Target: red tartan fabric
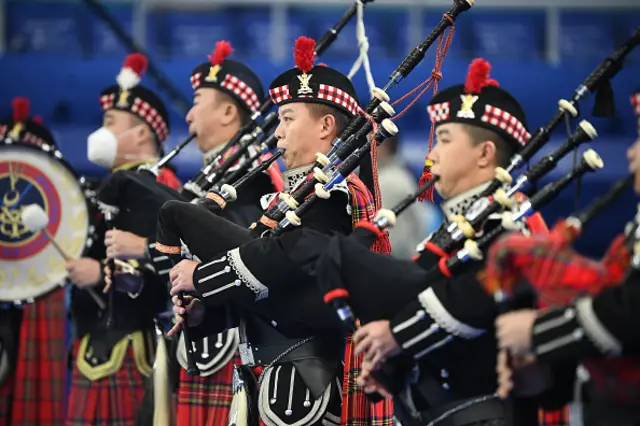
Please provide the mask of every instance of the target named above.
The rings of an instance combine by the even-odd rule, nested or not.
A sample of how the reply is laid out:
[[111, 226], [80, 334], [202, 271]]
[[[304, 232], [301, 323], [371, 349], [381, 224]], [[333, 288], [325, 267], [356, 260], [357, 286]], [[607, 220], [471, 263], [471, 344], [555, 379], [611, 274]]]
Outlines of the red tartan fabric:
[[[134, 426], [136, 417], [142, 404], [145, 377], [138, 371], [134, 360], [133, 349], [129, 346], [121, 367], [116, 374], [93, 382], [82, 375], [74, 364], [68, 410], [66, 426]], [[77, 356], [78, 341], [76, 342], [74, 352]]]
[[177, 425], [182, 426], [200, 425], [205, 426], [227, 426], [229, 411], [233, 396], [232, 387], [234, 364], [241, 365], [240, 357], [237, 353], [234, 358], [220, 370], [211, 376], [207, 377], [189, 377], [183, 368], [180, 372], [180, 380], [178, 392]]
[[[629, 264], [629, 253], [620, 235], [613, 241], [602, 261], [590, 260], [573, 251], [569, 246], [571, 239], [563, 221], [554, 227], [551, 236], [526, 239], [516, 234], [508, 235], [497, 241], [491, 249], [488, 256], [487, 279], [489, 292], [499, 289], [498, 282], [509, 287], [520, 278], [524, 278], [539, 292], [542, 308], [571, 304], [575, 298], [582, 294], [594, 294], [609, 286], [618, 284]], [[582, 362], [589, 372], [596, 388], [606, 395], [613, 397], [622, 402], [640, 402], [629, 400], [629, 395], [638, 395], [629, 389], [640, 389], [640, 358], [625, 357], [618, 359], [600, 359], [586, 360]]]
[[539, 426], [570, 426], [570, 411], [568, 406], [566, 406], [561, 409], [555, 411], [551, 411], [539, 410]]
[[66, 309], [65, 307], [65, 290], [60, 288], [24, 308], [20, 332], [20, 340], [15, 378], [12, 413], [12, 425], [34, 426], [39, 425], [62, 425], [65, 417], [66, 391], [67, 351], [65, 345]]
[[13, 394], [14, 380], [15, 374], [10, 374], [0, 386], [0, 426], [11, 426], [11, 409], [13, 398]]
[[[351, 336], [349, 336], [346, 344], [344, 360], [345, 364], [342, 388], [342, 407], [341, 426], [362, 426], [366, 425], [381, 426], [393, 425], [393, 404], [391, 400], [386, 399], [376, 404], [369, 403], [362, 388], [356, 385], [356, 379], [360, 373], [363, 356], [355, 356], [354, 347], [351, 342]], [[370, 222], [374, 219], [376, 211], [373, 196], [363, 183], [355, 174], [351, 174], [347, 179], [350, 196], [352, 215], [352, 224], [354, 228], [358, 222], [365, 221]], [[387, 254], [391, 252], [387, 233], [384, 238], [377, 241], [371, 250]]]

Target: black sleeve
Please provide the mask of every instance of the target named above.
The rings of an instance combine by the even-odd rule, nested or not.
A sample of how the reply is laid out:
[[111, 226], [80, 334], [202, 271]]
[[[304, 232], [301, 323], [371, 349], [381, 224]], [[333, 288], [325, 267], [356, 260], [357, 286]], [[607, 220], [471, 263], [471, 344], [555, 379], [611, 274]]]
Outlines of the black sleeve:
[[261, 300], [271, 297], [278, 297], [287, 290], [285, 285], [309, 278], [307, 273], [291, 259], [291, 253], [303, 246], [309, 247], [307, 239], [302, 242], [303, 238], [316, 238], [304, 230], [313, 229], [319, 240], [326, 239], [325, 235], [334, 231], [348, 233], [351, 229], [351, 218], [347, 209], [348, 200], [347, 195], [335, 190], [329, 200], [318, 200], [309, 213], [302, 218], [302, 225], [291, 229], [276, 237], [267, 237], [251, 241], [237, 248], [221, 254], [214, 259], [199, 265], [194, 271], [193, 282], [204, 303], [208, 307], [219, 306], [232, 301], [246, 308]]
[[[301, 218], [302, 222], [302, 226], [326, 234], [337, 232], [347, 235], [352, 231], [351, 209], [349, 201], [349, 196], [341, 190], [335, 190], [330, 192], [331, 195], [329, 199], [322, 199], [318, 197], [306, 214]], [[287, 231], [292, 233], [293, 230]]]
[[589, 356], [606, 355], [637, 354], [640, 350], [640, 287], [636, 282], [605, 289], [596, 296], [581, 298], [572, 305], [543, 312], [538, 317], [532, 329], [532, 341], [533, 349], [540, 362], [554, 363], [581, 359]]
[[456, 337], [463, 339], [474, 339], [484, 334], [486, 330], [493, 327], [493, 323], [498, 313], [496, 303], [484, 290], [481, 284], [476, 278], [476, 273], [484, 265], [478, 264], [468, 268], [462, 275], [447, 279], [440, 279], [432, 283], [425, 283], [427, 288], [419, 294], [418, 298], [412, 302], [390, 322], [392, 334], [405, 353], [412, 355], [415, 359], [419, 359], [435, 349], [447, 344]]

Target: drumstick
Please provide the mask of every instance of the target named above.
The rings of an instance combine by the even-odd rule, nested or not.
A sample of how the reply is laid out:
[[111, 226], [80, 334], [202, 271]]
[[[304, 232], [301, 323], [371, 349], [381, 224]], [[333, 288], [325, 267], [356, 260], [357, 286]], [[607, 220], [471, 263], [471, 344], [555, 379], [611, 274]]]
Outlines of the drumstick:
[[[55, 239], [54, 239], [46, 228], [48, 224], [48, 217], [42, 207], [36, 204], [32, 204], [25, 207], [22, 212], [21, 217], [23, 222], [28, 229], [34, 233], [42, 231], [63, 259], [67, 262], [75, 259], [67, 254]], [[97, 294], [93, 288], [85, 288], [85, 289], [101, 309], [105, 309], [106, 305], [102, 298]]]

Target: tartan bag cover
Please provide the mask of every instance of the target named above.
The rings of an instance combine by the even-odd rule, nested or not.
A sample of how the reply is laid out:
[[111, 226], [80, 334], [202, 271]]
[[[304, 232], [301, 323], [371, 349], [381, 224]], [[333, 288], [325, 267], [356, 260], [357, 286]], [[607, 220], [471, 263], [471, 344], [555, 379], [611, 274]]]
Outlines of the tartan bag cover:
[[[630, 263], [630, 254], [624, 242], [624, 236], [620, 235], [615, 238], [601, 261], [591, 260], [575, 252], [570, 246], [571, 241], [565, 224], [562, 220], [554, 228], [550, 236], [534, 238], [527, 240], [516, 234], [508, 235], [497, 241], [491, 249], [488, 260], [487, 277], [490, 291], [497, 288], [496, 283], [501, 282], [503, 286], [510, 286], [520, 278], [524, 278], [539, 292], [541, 309], [571, 304], [578, 295], [594, 294], [605, 288], [619, 283]], [[637, 358], [624, 357], [615, 359], [600, 359], [586, 360], [582, 363], [587, 369], [596, 388], [621, 400], [626, 400], [627, 389], [640, 387], [640, 365]]]

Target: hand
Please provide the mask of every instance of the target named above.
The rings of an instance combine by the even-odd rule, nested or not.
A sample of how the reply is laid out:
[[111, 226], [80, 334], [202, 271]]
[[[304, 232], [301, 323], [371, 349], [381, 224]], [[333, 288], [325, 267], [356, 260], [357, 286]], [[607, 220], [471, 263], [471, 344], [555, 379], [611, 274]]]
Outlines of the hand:
[[361, 371], [357, 379], [357, 385], [362, 386], [365, 393], [373, 393], [377, 392], [382, 396], [386, 398], [392, 398], [392, 395], [373, 377], [372, 373], [373, 371], [371, 362], [364, 361], [362, 365]]
[[170, 280], [172, 288], [169, 293], [173, 296], [177, 295], [179, 291], [188, 292], [195, 292], [196, 290], [193, 281], [193, 275], [195, 270], [199, 263], [191, 260], [182, 260], [170, 270]]
[[532, 327], [537, 317], [536, 310], [525, 309], [507, 313], [498, 317], [496, 321], [496, 332], [499, 349], [506, 349], [515, 354], [529, 353], [531, 346]]
[[172, 336], [180, 331], [183, 325], [184, 320], [183, 316], [187, 313], [188, 323], [189, 327], [195, 327], [201, 324], [204, 319], [205, 312], [205, 308], [200, 300], [191, 296], [184, 296], [186, 308], [182, 306], [182, 302], [177, 296], [173, 296], [172, 301], [174, 305], [173, 310], [176, 315], [175, 316], [176, 323], [172, 329], [167, 333], [168, 336]]
[[108, 258], [133, 259], [143, 258], [145, 254], [145, 249], [147, 242], [145, 238], [139, 236], [129, 232], [118, 230], [108, 230], [105, 235], [105, 239], [106, 253]]
[[402, 351], [391, 332], [389, 320], [382, 320], [369, 323], [357, 330], [353, 337], [353, 341], [356, 346], [355, 350], [356, 354], [365, 353], [364, 360], [371, 363], [371, 369], [378, 369], [381, 363], [385, 361], [388, 357], [396, 354]]
[[100, 281], [101, 277], [101, 269], [100, 264], [97, 260], [89, 258], [82, 258], [69, 261], [66, 265], [69, 280], [79, 287], [88, 287], [97, 285]]

